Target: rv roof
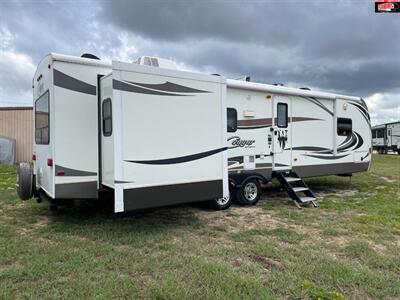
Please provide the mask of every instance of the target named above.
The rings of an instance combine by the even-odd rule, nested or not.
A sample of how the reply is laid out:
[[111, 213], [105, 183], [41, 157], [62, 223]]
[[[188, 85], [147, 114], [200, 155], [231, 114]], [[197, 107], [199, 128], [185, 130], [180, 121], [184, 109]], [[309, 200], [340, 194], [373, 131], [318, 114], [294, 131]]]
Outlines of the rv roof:
[[400, 121], [395, 121], [393, 122], [385, 123], [373, 126], [372, 129], [384, 128], [385, 126], [390, 125], [396, 124], [400, 123]]
[[362, 99], [359, 97], [348, 96], [337, 94], [317, 91], [313, 91], [295, 88], [265, 84], [228, 79], [227, 82], [228, 87], [247, 90], [256, 90], [264, 92], [280, 94], [299, 96], [309, 97], [313, 97], [327, 99], [331, 99], [333, 100], [337, 98], [341, 99], [348, 100], [360, 101]]
[[78, 64], [91, 65], [111, 68], [111, 62], [109, 62], [93, 59], [79, 57], [54, 53], [50, 53], [49, 55], [51, 56], [53, 60], [67, 62], [76, 63]]
[[[347, 96], [338, 94], [316, 91], [305, 90], [296, 88], [292, 88], [288, 87], [265, 84], [260, 83], [248, 82], [237, 80], [227, 79], [227, 84], [229, 87], [247, 90], [256, 90], [265, 92], [269, 93], [273, 93], [298, 96], [310, 97], [314, 97], [333, 100], [337, 98], [347, 100], [359, 101], [362, 99], [359, 97]], [[91, 65], [112, 68], [111, 62], [107, 62], [99, 60], [60, 54], [54, 53], [49, 54], [54, 60], [82, 64], [87, 65]]]

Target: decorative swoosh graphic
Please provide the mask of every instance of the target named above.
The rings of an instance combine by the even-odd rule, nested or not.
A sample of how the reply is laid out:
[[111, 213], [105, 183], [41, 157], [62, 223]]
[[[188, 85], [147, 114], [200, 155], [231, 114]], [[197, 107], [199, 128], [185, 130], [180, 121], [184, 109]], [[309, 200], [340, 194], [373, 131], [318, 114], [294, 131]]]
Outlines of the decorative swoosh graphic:
[[202, 93], [212, 93], [209, 91], [200, 90], [180, 85], [169, 82], [168, 81], [162, 84], [149, 84], [137, 83], [129, 81], [120, 81], [113, 78], [113, 88], [118, 90], [136, 93], [156, 95], [165, 96], [194, 96], [191, 94]]
[[226, 150], [229, 149], [226, 147], [208, 151], [190, 155], [172, 158], [165, 159], [151, 160], [124, 160], [127, 162], [142, 164], [156, 165], [160, 165], [173, 164], [183, 163], [196, 160], [207, 157]]
[[96, 95], [96, 86], [92, 85], [80, 80], [70, 76], [56, 69], [53, 69], [53, 75], [54, 85], [63, 88], [77, 92], [93, 95]]
[[211, 93], [210, 91], [206, 91], [192, 88], [167, 81], [165, 83], [159, 84], [147, 84], [134, 82], [130, 81], [125, 81], [138, 86], [149, 89], [161, 91], [165, 92], [184, 93]]
[[370, 121], [370, 117], [369, 113], [365, 110], [365, 108], [361, 106], [351, 102], [348, 103], [356, 107], [360, 112], [363, 117], [369, 125], [371, 127]]
[[[272, 118], [261, 118], [259, 119], [254, 119], [238, 120], [237, 127], [239, 129], [254, 129], [270, 127], [272, 126]], [[309, 121], [322, 120], [322, 119], [306, 117], [291, 117], [291, 122], [300, 122]], [[290, 122], [290, 118], [289, 121]]]
[[[292, 150], [307, 151], [321, 151], [330, 150], [327, 148], [320, 147], [308, 146], [301, 146], [299, 147], [293, 147]], [[290, 150], [290, 148], [286, 149], [284, 150]]]
[[190, 95], [178, 94], [170, 93], [154, 90], [149, 89], [134, 85], [133, 84], [113, 79], [113, 89], [129, 92], [137, 93], [154, 95], [167, 96], [192, 96]]
[[313, 97], [301, 97], [309, 101], [318, 106], [327, 112], [331, 115], [333, 116], [334, 115], [332, 111], [330, 110], [317, 99]]
[[333, 157], [333, 150], [316, 150], [320, 147], [309, 147], [305, 146], [299, 147], [294, 147], [293, 150], [308, 150], [312, 151], [311, 148], [318, 148], [311, 154], [302, 154], [302, 155], [316, 158], [321, 159], [326, 159], [330, 160], [335, 159], [339, 159], [347, 156], [351, 154], [351, 153], [344, 154], [342, 153], [351, 150], [353, 151], [360, 148], [364, 143], [363, 139], [360, 134], [354, 131], [350, 136], [347, 136], [345, 140], [338, 146], [337, 151], [343, 154], [338, 155]]
[[361, 147], [363, 143], [363, 138], [356, 132], [355, 132], [358, 141], [356, 147], [352, 150], [355, 150]]
[[317, 155], [309, 154], [305, 154], [303, 155], [307, 156], [320, 159], [326, 159], [331, 160], [338, 159], [348, 156], [349, 154], [342, 155], [338, 156], [331, 156]]
[[264, 128], [272, 126], [272, 118], [262, 118], [258, 119], [254, 119], [238, 120], [237, 124], [237, 128], [240, 129], [253, 129]]

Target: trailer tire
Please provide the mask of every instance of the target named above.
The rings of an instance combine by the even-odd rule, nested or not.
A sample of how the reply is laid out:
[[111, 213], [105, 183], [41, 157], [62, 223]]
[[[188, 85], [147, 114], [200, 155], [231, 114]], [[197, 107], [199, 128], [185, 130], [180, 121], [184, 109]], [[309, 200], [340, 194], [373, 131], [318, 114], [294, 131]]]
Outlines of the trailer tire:
[[261, 186], [259, 182], [259, 180], [253, 178], [248, 180], [243, 183], [239, 189], [237, 189], [236, 196], [236, 198], [239, 204], [244, 205], [255, 205], [259, 200], [261, 196], [262, 191]]
[[227, 198], [221, 197], [223, 198], [212, 199], [214, 200], [209, 201], [209, 205], [212, 206], [210, 207], [216, 210], [223, 210], [227, 209], [232, 205], [233, 201], [233, 200], [230, 194]]
[[27, 200], [33, 197], [33, 171], [31, 163], [23, 162], [18, 165], [17, 170], [17, 193], [21, 200]]

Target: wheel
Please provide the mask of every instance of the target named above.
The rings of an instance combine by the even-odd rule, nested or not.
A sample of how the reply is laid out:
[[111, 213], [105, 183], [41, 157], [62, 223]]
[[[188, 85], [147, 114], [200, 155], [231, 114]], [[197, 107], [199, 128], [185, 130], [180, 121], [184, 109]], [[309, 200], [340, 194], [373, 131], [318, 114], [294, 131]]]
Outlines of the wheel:
[[231, 198], [230, 195], [228, 197], [224, 197], [211, 200], [209, 203], [212, 208], [216, 210], [224, 210], [229, 208], [232, 204], [232, 196]]
[[33, 194], [33, 171], [31, 163], [23, 162], [18, 165], [17, 170], [17, 193], [21, 200], [27, 200], [31, 198]]
[[238, 201], [241, 205], [255, 205], [259, 200], [261, 196], [262, 190], [261, 191], [261, 186], [258, 180], [254, 179], [249, 179], [249, 180], [242, 184], [242, 186], [238, 189], [236, 193], [236, 197]]

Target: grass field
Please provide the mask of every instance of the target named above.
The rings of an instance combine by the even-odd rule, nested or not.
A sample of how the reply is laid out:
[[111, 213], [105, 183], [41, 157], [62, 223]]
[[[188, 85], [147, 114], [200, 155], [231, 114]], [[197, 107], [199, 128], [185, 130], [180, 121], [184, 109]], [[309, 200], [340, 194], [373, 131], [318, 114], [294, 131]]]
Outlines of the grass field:
[[273, 299], [277, 298], [318, 299], [400, 299], [400, 156], [374, 156], [371, 172], [355, 174], [350, 182], [348, 178], [332, 177], [308, 179], [307, 182], [319, 197], [319, 208], [296, 209], [275, 184], [268, 186], [260, 203], [254, 207], [233, 206], [230, 210], [214, 212], [199, 205], [159, 209], [145, 212], [115, 215], [100, 208], [95, 209], [84, 207], [49, 212], [47, 206], [32, 201], [18, 201], [14, 191], [15, 167], [0, 167], [0, 298], [101, 298], [196, 299]]

